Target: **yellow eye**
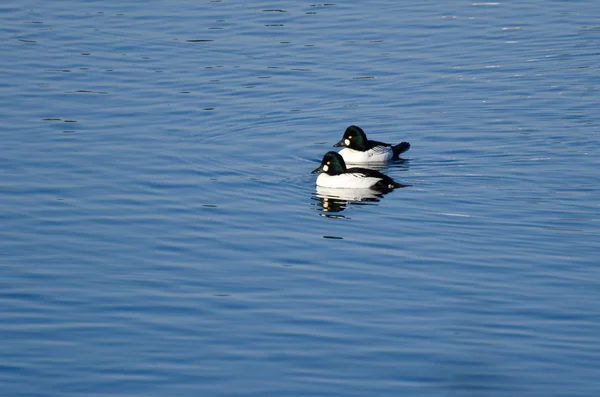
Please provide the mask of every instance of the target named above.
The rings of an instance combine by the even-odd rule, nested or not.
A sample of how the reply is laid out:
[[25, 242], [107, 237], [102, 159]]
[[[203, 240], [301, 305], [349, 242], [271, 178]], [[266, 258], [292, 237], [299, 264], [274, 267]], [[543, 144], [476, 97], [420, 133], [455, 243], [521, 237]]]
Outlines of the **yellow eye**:
[[349, 136], [348, 139], [352, 139], [352, 136]]
[[328, 160], [327, 165], [330, 165], [332, 163], [329, 161]]

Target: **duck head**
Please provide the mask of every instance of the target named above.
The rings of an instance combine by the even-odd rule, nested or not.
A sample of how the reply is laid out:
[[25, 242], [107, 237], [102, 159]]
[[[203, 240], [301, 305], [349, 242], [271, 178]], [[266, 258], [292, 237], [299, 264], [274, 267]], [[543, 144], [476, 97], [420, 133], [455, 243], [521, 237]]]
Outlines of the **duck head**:
[[346, 165], [342, 156], [338, 153], [334, 151], [330, 151], [325, 154], [323, 158], [320, 166], [316, 169], [311, 172], [314, 173], [319, 173], [323, 172], [329, 175], [338, 175], [346, 171]]
[[367, 150], [366, 145], [367, 138], [365, 132], [361, 128], [357, 126], [351, 125], [346, 130], [341, 140], [332, 146], [337, 147], [347, 147], [351, 149], [363, 151]]

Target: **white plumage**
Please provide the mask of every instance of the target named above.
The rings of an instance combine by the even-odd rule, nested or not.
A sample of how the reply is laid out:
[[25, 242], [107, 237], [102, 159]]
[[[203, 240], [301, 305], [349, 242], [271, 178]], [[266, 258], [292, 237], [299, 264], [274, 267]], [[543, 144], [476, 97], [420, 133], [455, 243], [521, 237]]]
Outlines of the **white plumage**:
[[358, 151], [353, 149], [347, 148], [342, 149], [339, 153], [344, 159], [347, 164], [377, 163], [383, 163], [388, 161], [393, 158], [393, 151], [392, 147], [388, 146], [376, 146], [366, 151]]
[[376, 199], [381, 197], [381, 193], [368, 188], [332, 188], [320, 186], [317, 185], [316, 190], [317, 196], [321, 198], [328, 199], [334, 199], [352, 201], [361, 201], [371, 199]]
[[320, 173], [316, 181], [317, 186], [332, 188], [339, 188], [362, 189], [369, 188], [371, 187], [381, 180], [381, 178], [371, 177], [367, 177], [361, 174], [355, 173], [345, 173], [337, 175], [329, 175], [325, 173]]

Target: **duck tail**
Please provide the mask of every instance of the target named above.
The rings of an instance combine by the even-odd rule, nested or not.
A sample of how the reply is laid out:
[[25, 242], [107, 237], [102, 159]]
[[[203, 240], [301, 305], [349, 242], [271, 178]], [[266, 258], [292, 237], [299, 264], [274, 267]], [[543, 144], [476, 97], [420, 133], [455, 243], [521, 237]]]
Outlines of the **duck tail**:
[[398, 157], [401, 153], [403, 153], [409, 150], [410, 146], [410, 143], [408, 142], [402, 142], [392, 147], [393, 151], [394, 157]]
[[402, 188], [410, 186], [410, 185], [403, 184], [395, 182], [395, 181], [388, 177], [386, 177], [370, 188], [372, 189], [385, 194], [391, 192], [393, 189], [398, 188]]

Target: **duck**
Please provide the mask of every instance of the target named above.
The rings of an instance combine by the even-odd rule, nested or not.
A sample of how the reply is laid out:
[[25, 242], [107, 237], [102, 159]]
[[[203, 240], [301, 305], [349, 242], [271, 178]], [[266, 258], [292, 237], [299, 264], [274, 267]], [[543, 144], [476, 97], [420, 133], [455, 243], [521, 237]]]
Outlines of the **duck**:
[[406, 142], [402, 142], [396, 145], [381, 142], [367, 139], [365, 132], [359, 126], [351, 125], [346, 130], [341, 140], [332, 146], [337, 147], [345, 147], [338, 153], [344, 158], [345, 162], [351, 164], [374, 163], [383, 163], [392, 160], [398, 160], [400, 154], [406, 152], [410, 147], [410, 143]]
[[396, 182], [388, 176], [376, 170], [357, 167], [347, 168], [344, 158], [337, 152], [333, 151], [329, 151], [324, 155], [320, 166], [311, 172], [320, 174], [315, 182], [318, 187], [333, 188], [360, 189], [369, 189], [384, 193], [386, 193], [396, 188], [404, 187], [408, 186]]

